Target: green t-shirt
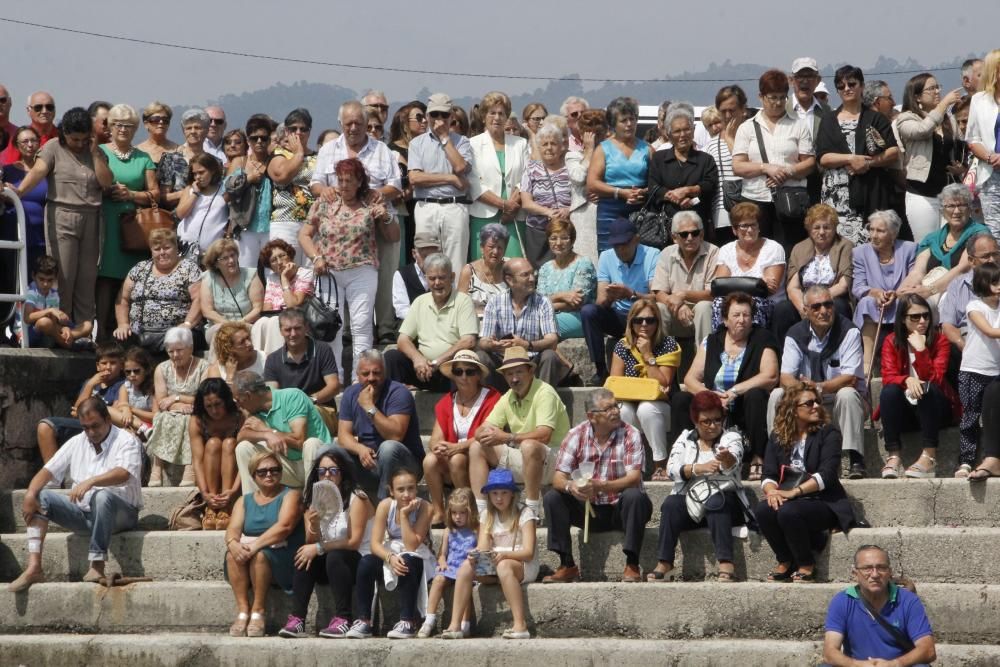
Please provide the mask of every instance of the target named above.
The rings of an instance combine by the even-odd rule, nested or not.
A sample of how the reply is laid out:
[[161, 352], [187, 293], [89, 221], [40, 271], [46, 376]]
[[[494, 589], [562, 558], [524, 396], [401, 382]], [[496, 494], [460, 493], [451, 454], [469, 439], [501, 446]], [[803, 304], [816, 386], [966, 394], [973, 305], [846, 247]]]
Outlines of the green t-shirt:
[[[325, 443], [331, 442], [332, 438], [320, 414], [306, 393], [296, 388], [277, 389], [271, 388], [272, 396], [272, 406], [269, 412], [257, 414], [272, 428], [283, 433], [290, 433], [292, 429], [289, 422], [305, 417], [307, 421], [306, 438], [317, 438]], [[286, 455], [287, 459], [294, 461], [301, 460], [302, 456], [301, 450], [289, 448]]]
[[567, 411], [563, 402], [554, 388], [539, 379], [535, 378], [529, 391], [523, 400], [518, 400], [512, 389], [506, 392], [499, 400], [485, 421], [499, 428], [508, 428], [511, 433], [518, 434], [530, 431], [540, 426], [552, 427], [553, 432], [548, 444], [552, 448], [558, 449], [569, 430], [569, 420]]

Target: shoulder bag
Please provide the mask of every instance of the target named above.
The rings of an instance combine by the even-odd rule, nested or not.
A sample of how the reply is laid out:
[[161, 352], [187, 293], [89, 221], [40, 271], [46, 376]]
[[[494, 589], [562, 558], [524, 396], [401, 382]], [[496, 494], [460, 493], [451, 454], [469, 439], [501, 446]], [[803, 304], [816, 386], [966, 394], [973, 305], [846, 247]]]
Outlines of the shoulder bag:
[[[339, 294], [336, 280], [331, 273], [315, 274], [314, 279], [314, 294], [304, 300], [301, 307], [316, 339], [325, 342], [333, 342], [342, 325], [342, 319], [339, 309]], [[323, 300], [321, 288], [321, 280], [325, 277], [328, 290], [326, 292], [328, 301], [332, 296], [333, 304]]]
[[[781, 218], [786, 219], [799, 220], [803, 219], [810, 205], [809, 195], [806, 187], [781, 185], [771, 190], [777, 215]], [[762, 161], [767, 164], [768, 160], [759, 123], [753, 119], [754, 127]]]
[[873, 607], [870, 602], [861, 595], [859, 587], [855, 586], [855, 591], [858, 597], [869, 613], [878, 624], [887, 632], [888, 632], [904, 654], [908, 653], [915, 648], [914, 642], [901, 630], [890, 623], [882, 616], [880, 612]]
[[128, 211], [122, 212], [119, 219], [120, 231], [119, 245], [122, 252], [149, 252], [148, 236], [156, 229], [164, 228], [169, 229], [174, 229], [174, 218], [170, 212], [159, 208], [155, 198], [151, 193], [146, 192], [150, 203], [149, 208], [138, 208]]
[[199, 490], [193, 489], [182, 504], [172, 510], [168, 520], [168, 530], [185, 531], [202, 530], [202, 521], [207, 504]]
[[[743, 178], [735, 178], [735, 174], [730, 170], [730, 174], [734, 178], [726, 178], [726, 174], [723, 168], [722, 173], [721, 188], [722, 192], [724, 209], [728, 212], [736, 205], [745, 201], [742, 195]], [[717, 153], [719, 157], [720, 167], [724, 166], [724, 162], [721, 151], [721, 132], [718, 138]]]
[[[639, 210], [632, 212], [629, 216], [630, 221], [635, 225], [640, 242], [644, 245], [662, 249], [671, 243], [670, 232], [672, 216], [670, 208], [659, 202], [663, 193], [662, 186], [654, 186], [647, 196], [646, 202]], [[653, 205], [659, 203], [658, 207]]]
[[190, 259], [196, 263], [202, 269], [202, 264], [204, 252], [200, 246], [202, 230], [219, 190], [223, 187], [220, 183], [211, 199], [200, 224], [198, 233], [195, 241], [179, 241], [179, 245], [180, 255], [185, 258]]

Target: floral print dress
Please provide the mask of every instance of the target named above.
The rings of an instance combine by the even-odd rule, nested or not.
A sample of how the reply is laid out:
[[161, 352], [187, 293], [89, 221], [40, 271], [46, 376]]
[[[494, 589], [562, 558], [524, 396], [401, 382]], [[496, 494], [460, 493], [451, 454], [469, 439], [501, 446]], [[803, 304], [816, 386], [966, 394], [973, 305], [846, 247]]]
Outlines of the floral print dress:
[[[168, 463], [188, 465], [192, 462], [191, 450], [188, 426], [190, 415], [176, 412], [162, 411], [154, 414], [153, 429], [146, 446], [149, 456], [158, 458]], [[195, 395], [210, 365], [202, 358], [192, 357], [191, 366], [184, 381], [179, 379], [171, 361], [164, 361], [158, 366], [167, 384], [167, 395]]]
[[[845, 167], [839, 167], [826, 170], [823, 174], [821, 189], [821, 202], [831, 206], [837, 211], [839, 218], [837, 230], [839, 235], [850, 240], [856, 246], [860, 245], [869, 241], [869, 234], [863, 215], [851, 206], [849, 187], [850, 177]], [[856, 146], [855, 136], [858, 124], [858, 119], [838, 121], [848, 146]]]
[[371, 212], [371, 207], [381, 202], [381, 194], [370, 191], [363, 205], [356, 209], [352, 209], [339, 198], [331, 202], [324, 198], [317, 200], [309, 211], [308, 220], [317, 230], [315, 240], [318, 252], [324, 259], [330, 270], [341, 271], [366, 265], [378, 268], [378, 257], [376, 243], [376, 222]]

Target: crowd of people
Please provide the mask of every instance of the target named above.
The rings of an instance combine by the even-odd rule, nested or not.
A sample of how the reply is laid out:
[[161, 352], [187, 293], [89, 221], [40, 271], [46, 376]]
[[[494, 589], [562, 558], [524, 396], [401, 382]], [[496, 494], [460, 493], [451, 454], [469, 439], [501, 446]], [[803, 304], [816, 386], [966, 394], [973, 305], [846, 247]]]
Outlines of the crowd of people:
[[[168, 469], [183, 466], [179, 485], [197, 487], [208, 504], [204, 527], [226, 530], [227, 570], [240, 609], [234, 634], [261, 635], [267, 582], [273, 580], [296, 599], [285, 636], [299, 636], [314, 581], [329, 579], [337, 597], [336, 615], [322, 636], [370, 637], [375, 579], [393, 580], [402, 616], [391, 637], [430, 636], [445, 583], [454, 582], [456, 612], [442, 637], [467, 637], [471, 581], [495, 576], [512, 606], [514, 639], [527, 634], [520, 584], [539, 577], [534, 527], [543, 517], [560, 566], [545, 582], [579, 579], [568, 535], [571, 524], [624, 532], [625, 582], [670, 580], [680, 532], [708, 525], [715, 545], [719, 581], [734, 581], [733, 531], [760, 530], [777, 558], [768, 580], [810, 582], [829, 530], [850, 530], [856, 518], [839, 478], [865, 478], [865, 428], [880, 425], [887, 449], [881, 478], [951, 475], [977, 482], [1000, 474], [994, 409], [1000, 398], [1000, 176], [994, 174], [1000, 76], [1000, 49], [962, 67], [963, 89], [945, 92], [929, 72], [909, 79], [898, 111], [890, 87], [847, 65], [832, 77], [840, 107], [817, 95], [821, 68], [808, 56], [759, 77], [757, 109], [739, 85], [726, 85], [698, 116], [689, 102], [663, 102], [653, 134], [637, 136], [638, 103], [621, 96], [600, 110], [573, 96], [555, 114], [532, 102], [517, 121], [508, 95], [491, 91], [468, 113], [441, 92], [401, 106], [392, 116], [380, 90], [340, 106], [340, 126], [311, 145], [312, 116], [296, 108], [279, 123], [260, 113], [231, 131], [222, 108], [190, 109], [181, 115], [184, 144], [166, 139], [174, 112], [164, 103], [75, 106], [56, 121], [56, 102], [44, 91], [29, 96], [29, 126], [10, 125], [10, 92], [0, 86], [3, 179], [25, 203], [32, 281], [16, 334], [39, 346], [96, 350], [97, 373], [82, 387], [71, 416], [40, 421], [37, 438], [45, 467], [29, 488], [25, 513], [40, 518], [53, 503], [45, 490], [76, 466], [111, 466], [84, 445], [109, 428], [149, 459], [149, 486], [170, 484]], [[642, 576], [638, 556], [652, 508], [642, 480], [675, 482], [661, 509], [658, 562]], [[126, 247], [124, 230], [149, 208], [170, 212], [174, 222], [147, 234], [148, 252]], [[442, 392], [427, 448], [421, 440], [413, 388]], [[556, 387], [590, 385], [586, 421], [572, 428]], [[119, 516], [94, 523], [92, 576], [99, 576], [111, 532], [135, 525]], [[959, 468], [937, 469], [939, 434], [948, 424], [960, 427]], [[95, 487], [121, 488], [123, 476], [109, 470], [98, 475], [70, 473], [80, 500]], [[587, 348], [595, 374], [584, 378], [558, 345], [576, 337]], [[128, 471], [126, 501], [139, 508], [141, 467], [130, 452], [113, 471]], [[923, 452], [904, 466], [900, 434], [919, 423]], [[316, 312], [333, 307], [342, 315], [328, 336], [315, 333]], [[447, 526], [445, 544], [436, 556], [429, 546], [430, 527]], [[22, 588], [41, 578], [40, 560], [19, 579]], [[760, 483], [763, 499], [754, 506], [742, 481]], [[429, 502], [416, 495], [419, 480], [426, 479]], [[871, 395], [871, 377], [881, 376], [880, 396]], [[134, 143], [140, 121], [149, 138]]]

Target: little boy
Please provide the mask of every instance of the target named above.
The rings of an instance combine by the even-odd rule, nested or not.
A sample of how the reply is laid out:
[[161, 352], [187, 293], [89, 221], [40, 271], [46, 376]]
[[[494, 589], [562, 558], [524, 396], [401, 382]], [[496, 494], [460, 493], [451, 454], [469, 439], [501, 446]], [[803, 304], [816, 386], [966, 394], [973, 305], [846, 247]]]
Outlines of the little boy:
[[86, 399], [93, 396], [101, 398], [109, 407], [118, 399], [119, 390], [124, 380], [123, 372], [125, 358], [124, 349], [116, 342], [100, 344], [96, 352], [96, 373], [84, 383], [70, 413], [72, 417], [47, 417], [39, 421], [36, 431], [39, 449], [43, 460], [46, 464], [55, 454], [61, 445], [72, 437], [82, 432], [82, 427], [78, 418], [77, 409]]
[[38, 257], [33, 268], [32, 281], [29, 285], [23, 312], [23, 320], [27, 327], [30, 347], [42, 346], [46, 337], [60, 347], [66, 348], [83, 349], [92, 348], [88, 339], [93, 327], [92, 322], [86, 322], [75, 327], [68, 315], [59, 309], [59, 297], [56, 282], [58, 269], [56, 261], [51, 256], [43, 255]]

